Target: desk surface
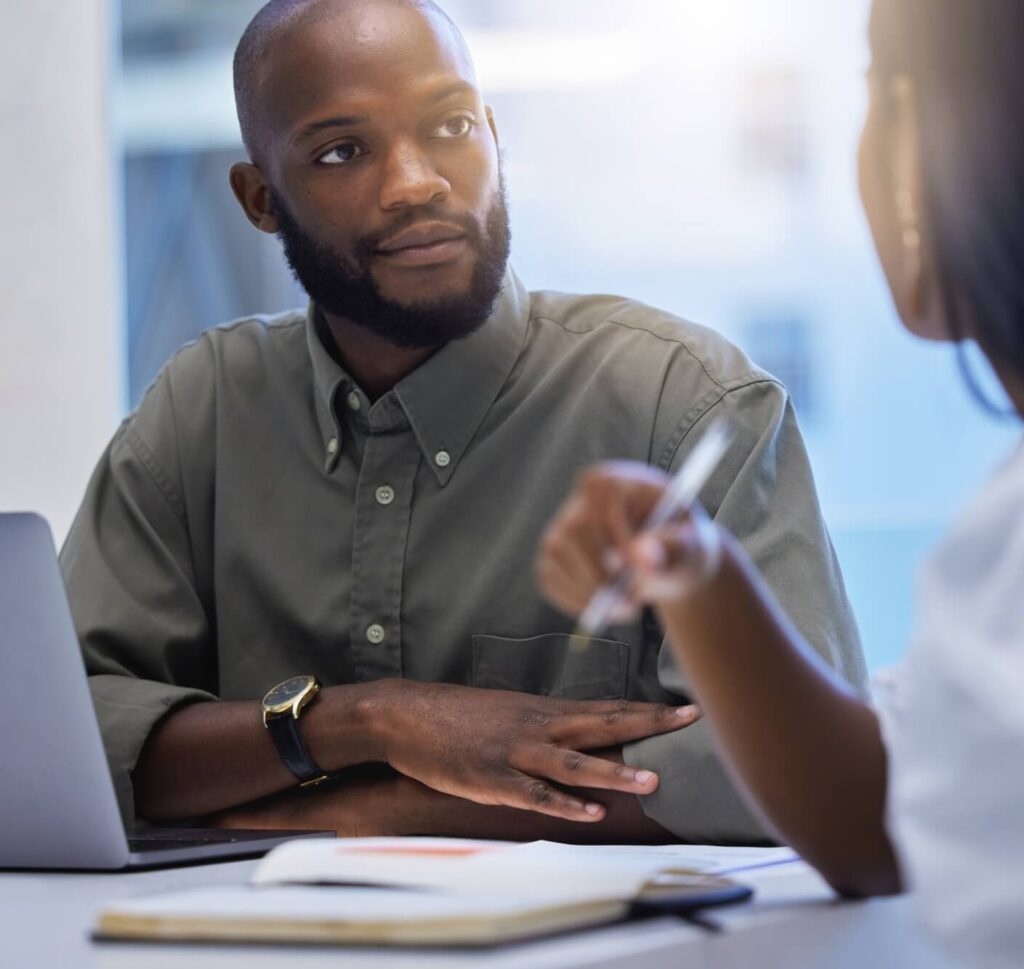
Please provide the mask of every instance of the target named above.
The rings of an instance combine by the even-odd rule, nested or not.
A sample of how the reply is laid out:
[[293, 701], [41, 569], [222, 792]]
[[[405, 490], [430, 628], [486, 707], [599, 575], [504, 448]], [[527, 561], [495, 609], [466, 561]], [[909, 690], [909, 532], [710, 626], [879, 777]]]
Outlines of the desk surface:
[[396, 967], [528, 967], [532, 969], [638, 969], [732, 967], [806, 969], [955, 969], [917, 930], [908, 898], [877, 900], [864, 903], [838, 903], [817, 876], [800, 863], [751, 873], [744, 878], [757, 889], [755, 902], [713, 914], [725, 931], [717, 935], [671, 918], [616, 926], [544, 941], [483, 951], [216, 947], [93, 943], [88, 936], [97, 912], [106, 902], [143, 894], [216, 884], [238, 884], [246, 879], [255, 863], [240, 862], [179, 869], [114, 875], [0, 873], [0, 969], [259, 969], [286, 966], [385, 969]]

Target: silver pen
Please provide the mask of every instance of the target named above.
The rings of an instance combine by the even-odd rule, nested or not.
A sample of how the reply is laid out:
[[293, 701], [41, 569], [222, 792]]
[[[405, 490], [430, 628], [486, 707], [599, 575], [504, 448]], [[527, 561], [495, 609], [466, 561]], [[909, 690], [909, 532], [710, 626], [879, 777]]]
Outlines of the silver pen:
[[[665, 492], [642, 526], [640, 533], [663, 527], [695, 503], [701, 491], [725, 454], [734, 436], [722, 418], [711, 424], [694, 449], [672, 478]], [[633, 581], [632, 569], [626, 565], [609, 583], [597, 590], [582, 613], [571, 639], [572, 648], [578, 651], [586, 648], [590, 640], [599, 634], [608, 624], [615, 611], [626, 598]]]

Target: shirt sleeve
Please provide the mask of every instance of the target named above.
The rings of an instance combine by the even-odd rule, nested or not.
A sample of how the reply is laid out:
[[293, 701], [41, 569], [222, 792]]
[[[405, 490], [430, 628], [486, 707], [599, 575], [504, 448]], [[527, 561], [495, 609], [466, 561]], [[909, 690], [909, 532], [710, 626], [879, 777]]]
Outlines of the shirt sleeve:
[[199, 594], [182, 490], [176, 481], [177, 439], [173, 425], [173, 400], [166, 374], [150, 391], [137, 413], [123, 423], [100, 460], [61, 553], [61, 565], [119, 804], [126, 823], [134, 821], [134, 798], [131, 775], [149, 732], [166, 713], [185, 703], [213, 699], [217, 681], [209, 615]]
[[[671, 473], [681, 464], [713, 417], [722, 416], [737, 435], [725, 459], [703, 493], [703, 503], [718, 523], [734, 534], [742, 543], [793, 623], [829, 666], [861, 693], [866, 693], [866, 672], [854, 618], [847, 598], [838, 563], [820, 511], [808, 458], [788, 394], [776, 381], [764, 379], [721, 393], [697, 420], [685, 425], [661, 466]], [[768, 840], [770, 836], [741, 798], [716, 754], [709, 724], [703, 721], [681, 732], [649, 738], [626, 746], [625, 759], [629, 764], [657, 770], [661, 780], [658, 791], [642, 800], [649, 817], [687, 841], [753, 843]], [[661, 641], [658, 668], [660, 686], [673, 695], [693, 695], [673, 658], [670, 645]]]

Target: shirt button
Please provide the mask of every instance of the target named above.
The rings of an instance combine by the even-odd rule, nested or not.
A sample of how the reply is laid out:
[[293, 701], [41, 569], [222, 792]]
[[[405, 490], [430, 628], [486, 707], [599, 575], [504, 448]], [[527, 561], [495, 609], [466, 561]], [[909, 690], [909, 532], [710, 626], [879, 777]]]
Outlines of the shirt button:
[[436, 465], [442, 468], [446, 467], [450, 464], [451, 458], [449, 452], [442, 450], [437, 452], [434, 458]]
[[394, 489], [389, 486], [385, 485], [377, 488], [375, 492], [375, 497], [378, 504], [385, 506], [390, 505], [394, 500], [396, 496]]
[[327, 444], [327, 451], [329, 455], [333, 455], [337, 452], [338, 448], [338, 441], [336, 437], [332, 437]]
[[373, 644], [380, 644], [385, 639], [385, 630], [380, 624], [372, 624], [367, 628], [366, 633], [367, 640]]
[[358, 393], [355, 391], [351, 391], [347, 397], [347, 403], [349, 408], [353, 411], [359, 411], [361, 407], [361, 402]]

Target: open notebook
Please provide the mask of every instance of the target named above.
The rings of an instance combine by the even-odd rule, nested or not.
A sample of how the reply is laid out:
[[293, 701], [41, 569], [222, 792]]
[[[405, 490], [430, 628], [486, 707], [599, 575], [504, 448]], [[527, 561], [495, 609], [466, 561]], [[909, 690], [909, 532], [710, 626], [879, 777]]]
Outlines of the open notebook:
[[277, 942], [413, 945], [489, 945], [611, 922], [652, 911], [682, 911], [746, 899], [751, 891], [718, 873], [728, 868], [773, 863], [795, 857], [786, 849], [740, 849], [741, 857], [724, 849], [679, 848], [631, 849], [624, 846], [581, 847], [539, 842], [524, 845], [456, 839], [403, 838], [295, 842], [276, 849], [257, 867], [249, 885], [188, 891], [134, 899], [105, 907], [98, 918], [97, 937], [184, 941]]

